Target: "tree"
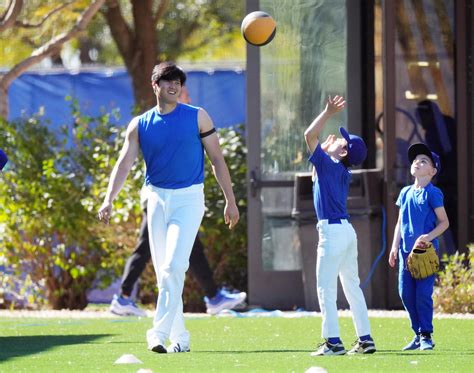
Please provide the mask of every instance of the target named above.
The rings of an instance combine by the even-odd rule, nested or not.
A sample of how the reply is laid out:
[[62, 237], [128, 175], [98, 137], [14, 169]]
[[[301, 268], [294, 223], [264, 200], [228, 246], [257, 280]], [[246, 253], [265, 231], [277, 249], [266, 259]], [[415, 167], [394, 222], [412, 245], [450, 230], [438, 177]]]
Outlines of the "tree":
[[191, 0], [107, 0], [101, 12], [108, 25], [119, 52], [131, 77], [136, 105], [140, 110], [153, 105], [155, 99], [150, 86], [150, 76], [154, 65], [164, 60], [174, 60], [187, 51], [187, 42], [190, 48], [197, 48], [212, 42], [214, 38], [227, 36], [238, 30], [244, 9], [244, 1], [204, 0], [199, 1]]
[[[75, 23], [64, 31], [56, 35], [51, 36], [51, 38], [34, 49], [28, 57], [17, 63], [7, 72], [0, 79], [0, 117], [8, 118], [8, 90], [13, 80], [31, 67], [44, 59], [57, 53], [64, 44], [85, 30], [88, 24], [104, 3], [106, 0], [80, 1], [68, 1], [57, 4], [47, 12], [42, 14], [38, 22], [34, 23], [27, 21], [28, 17], [21, 17], [22, 13], [26, 11], [26, 4], [21, 0], [10, 0], [5, 12], [0, 17], [0, 32], [4, 33], [19, 28], [38, 29], [42, 30], [44, 26], [51, 17], [58, 17], [64, 9], [71, 5], [76, 4], [81, 11]], [[31, 7], [34, 5], [35, 1], [31, 1], [28, 5]]]

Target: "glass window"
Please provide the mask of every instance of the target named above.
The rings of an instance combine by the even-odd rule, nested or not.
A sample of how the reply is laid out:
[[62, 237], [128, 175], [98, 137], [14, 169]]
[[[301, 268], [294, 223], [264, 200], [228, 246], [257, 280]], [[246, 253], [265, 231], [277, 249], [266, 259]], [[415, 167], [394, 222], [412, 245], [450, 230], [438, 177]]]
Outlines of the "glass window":
[[[395, 143], [397, 152], [395, 178], [398, 189], [413, 182], [406, 150], [410, 145], [417, 142], [424, 142], [441, 157], [442, 170], [438, 175], [433, 182], [443, 190], [445, 206], [450, 222], [450, 229], [443, 235], [441, 250], [451, 252], [456, 249], [457, 214], [457, 166], [455, 106], [455, 62], [454, 41], [455, 33], [454, 10], [454, 0], [401, 0], [396, 2], [396, 41], [395, 45], [396, 101]], [[375, 8], [376, 91], [379, 129], [383, 132], [383, 84], [381, 55], [382, 51], [381, 17], [382, 2], [378, 0]], [[383, 158], [378, 157], [378, 167]]]
[[[346, 94], [346, 0], [260, 0], [260, 9], [270, 14], [277, 22], [277, 31], [274, 41], [260, 49], [261, 105], [261, 167], [263, 180], [293, 180], [296, 172], [311, 171], [303, 134], [305, 129], [324, 107], [327, 96], [331, 94]], [[301, 257], [297, 223], [291, 217], [293, 192], [291, 188], [281, 187], [273, 188], [269, 187], [262, 190], [263, 238], [262, 245], [264, 266], [264, 270], [296, 270], [301, 268]], [[332, 119], [327, 125], [323, 137], [331, 133], [336, 134], [338, 126], [345, 121], [344, 111]]]

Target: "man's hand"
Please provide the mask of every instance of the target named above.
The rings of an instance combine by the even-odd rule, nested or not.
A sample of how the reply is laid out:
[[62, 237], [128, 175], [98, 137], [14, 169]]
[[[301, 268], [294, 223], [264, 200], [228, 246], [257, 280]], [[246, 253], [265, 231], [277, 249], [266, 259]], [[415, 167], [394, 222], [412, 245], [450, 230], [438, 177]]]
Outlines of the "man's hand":
[[98, 214], [98, 218], [106, 224], [110, 223], [109, 222], [112, 210], [112, 204], [109, 202], [104, 201], [104, 202], [100, 208]]
[[238, 209], [235, 203], [230, 204], [226, 202], [226, 205], [224, 209], [224, 216], [225, 224], [229, 226], [229, 229], [233, 229], [238, 222], [240, 217]]
[[329, 95], [325, 110], [328, 114], [332, 115], [340, 111], [344, 108], [345, 104], [345, 100], [342, 96], [336, 95], [332, 97], [330, 96]]

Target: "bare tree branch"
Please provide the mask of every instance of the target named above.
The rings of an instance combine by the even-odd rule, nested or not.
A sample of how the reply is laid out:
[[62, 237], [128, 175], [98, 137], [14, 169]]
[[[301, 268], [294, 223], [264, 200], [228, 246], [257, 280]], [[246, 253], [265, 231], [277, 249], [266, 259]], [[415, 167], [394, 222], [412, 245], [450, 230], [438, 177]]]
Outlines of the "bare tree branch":
[[2, 32], [9, 28], [13, 26], [23, 7], [23, 0], [10, 0], [10, 2], [5, 13], [0, 17], [0, 32]]
[[34, 28], [38, 28], [42, 26], [50, 17], [64, 8], [76, 2], [78, 0], [72, 0], [61, 5], [54, 9], [45, 16], [43, 18], [39, 23], [34, 24], [18, 20], [15, 23], [16, 26], [29, 29]]
[[161, 0], [158, 8], [154, 16], [154, 23], [155, 27], [166, 12], [169, 4], [169, 0]]
[[15, 79], [30, 67], [38, 63], [45, 58], [54, 54], [57, 53], [64, 43], [73, 38], [85, 29], [95, 14], [99, 11], [100, 7], [104, 4], [105, 0], [95, 0], [81, 15], [76, 22], [76, 23], [70, 30], [55, 37], [41, 47], [32, 52], [31, 56], [16, 65], [1, 78], [0, 83], [0, 116], [7, 118], [8, 114], [8, 89], [14, 79]]

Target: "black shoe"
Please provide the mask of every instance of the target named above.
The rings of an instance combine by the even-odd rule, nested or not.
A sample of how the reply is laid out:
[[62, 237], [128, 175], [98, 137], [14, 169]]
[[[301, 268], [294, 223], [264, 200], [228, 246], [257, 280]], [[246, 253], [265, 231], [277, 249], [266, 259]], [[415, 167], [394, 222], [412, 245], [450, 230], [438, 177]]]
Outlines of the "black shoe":
[[159, 344], [157, 345], [152, 348], [151, 347], [151, 351], [158, 353], [167, 353], [167, 350], [163, 345]]

